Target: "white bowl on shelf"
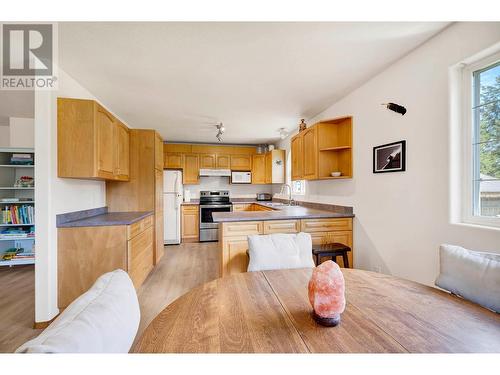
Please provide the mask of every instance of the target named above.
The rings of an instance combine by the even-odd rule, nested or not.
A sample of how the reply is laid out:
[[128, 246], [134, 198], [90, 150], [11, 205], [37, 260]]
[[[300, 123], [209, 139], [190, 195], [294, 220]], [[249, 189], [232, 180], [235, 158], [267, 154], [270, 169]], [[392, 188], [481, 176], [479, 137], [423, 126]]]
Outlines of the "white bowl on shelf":
[[341, 176], [341, 172], [335, 171], [336, 172], [331, 172], [331, 176], [334, 177], [339, 177]]

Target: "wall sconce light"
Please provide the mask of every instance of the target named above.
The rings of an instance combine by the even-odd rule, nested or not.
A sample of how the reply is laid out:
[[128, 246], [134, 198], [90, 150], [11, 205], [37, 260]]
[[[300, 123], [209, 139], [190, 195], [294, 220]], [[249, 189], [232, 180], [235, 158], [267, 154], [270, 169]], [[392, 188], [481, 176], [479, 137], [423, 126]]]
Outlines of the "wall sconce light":
[[400, 105], [393, 103], [383, 103], [382, 105], [386, 106], [386, 108], [402, 115], [403, 115], [407, 112], [406, 108]]

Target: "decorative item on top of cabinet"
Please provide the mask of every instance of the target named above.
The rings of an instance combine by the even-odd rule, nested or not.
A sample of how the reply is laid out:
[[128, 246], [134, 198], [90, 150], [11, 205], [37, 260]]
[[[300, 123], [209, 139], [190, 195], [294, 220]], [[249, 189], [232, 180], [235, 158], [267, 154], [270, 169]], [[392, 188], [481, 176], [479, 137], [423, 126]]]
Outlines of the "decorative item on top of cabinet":
[[299, 132], [305, 131], [307, 127], [307, 124], [305, 123], [305, 119], [301, 119], [301, 123], [299, 125]]
[[128, 129], [107, 110], [95, 101], [91, 100], [66, 98], [57, 98], [58, 177], [69, 178], [127, 181], [129, 178], [127, 169]]
[[184, 157], [183, 180], [183, 184], [199, 184], [199, 180], [200, 158], [198, 154], [185, 154]]
[[182, 205], [181, 208], [182, 219], [181, 222], [181, 234], [182, 242], [199, 242], [199, 205]]
[[[316, 124], [292, 138], [291, 144], [292, 152], [292, 180], [306, 179], [310, 180], [327, 179], [339, 179], [352, 178], [352, 117], [349, 116], [335, 119], [322, 121]], [[331, 172], [340, 172], [340, 176], [336, 173]]]

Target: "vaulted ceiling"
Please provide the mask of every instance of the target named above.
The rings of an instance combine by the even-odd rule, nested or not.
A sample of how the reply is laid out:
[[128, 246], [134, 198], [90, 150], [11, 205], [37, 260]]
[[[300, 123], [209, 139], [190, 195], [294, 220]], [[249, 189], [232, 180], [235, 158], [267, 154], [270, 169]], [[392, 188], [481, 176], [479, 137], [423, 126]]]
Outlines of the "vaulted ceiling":
[[223, 138], [225, 143], [260, 143], [279, 138], [278, 129], [282, 127], [291, 130], [297, 127], [300, 118], [312, 117], [446, 27], [445, 23], [286, 23], [59, 23], [59, 55], [61, 67], [132, 127], [157, 129], [166, 141], [178, 141], [215, 142], [215, 123], [223, 122], [227, 130]]

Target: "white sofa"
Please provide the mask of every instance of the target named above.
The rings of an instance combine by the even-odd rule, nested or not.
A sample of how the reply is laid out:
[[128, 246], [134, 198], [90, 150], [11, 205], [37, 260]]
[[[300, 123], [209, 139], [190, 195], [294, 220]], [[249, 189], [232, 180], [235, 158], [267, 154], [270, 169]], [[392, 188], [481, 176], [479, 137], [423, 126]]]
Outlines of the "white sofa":
[[128, 274], [122, 270], [116, 270], [101, 276], [89, 290], [74, 301], [36, 338], [27, 342], [17, 349], [16, 353], [127, 353], [130, 349], [137, 333], [140, 320], [140, 309], [135, 289]]
[[439, 287], [496, 312], [500, 312], [500, 254], [480, 252], [469, 250], [459, 246], [444, 244], [440, 246], [440, 274], [434, 283]]

